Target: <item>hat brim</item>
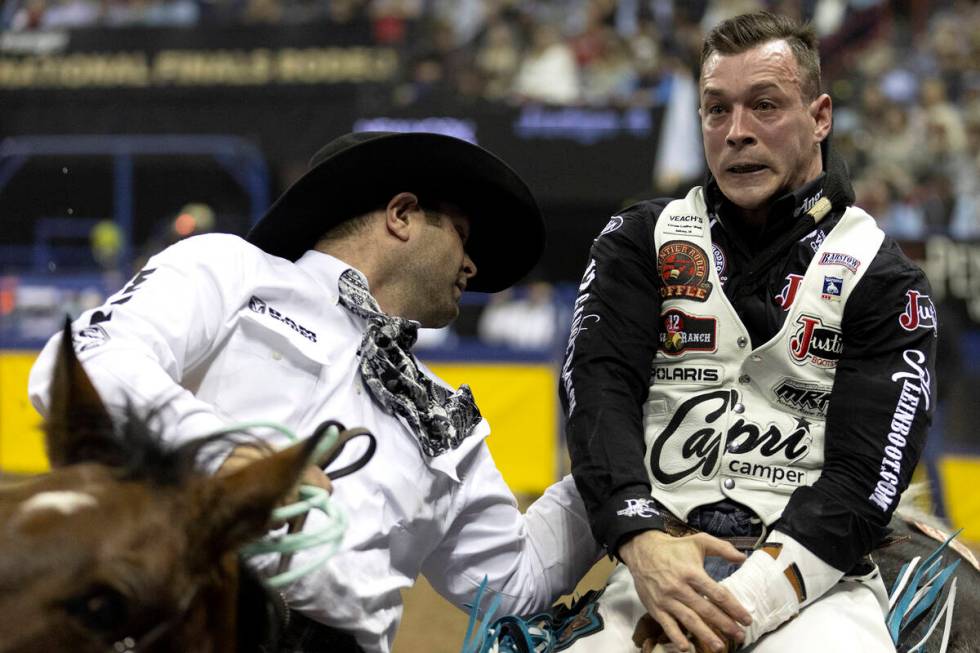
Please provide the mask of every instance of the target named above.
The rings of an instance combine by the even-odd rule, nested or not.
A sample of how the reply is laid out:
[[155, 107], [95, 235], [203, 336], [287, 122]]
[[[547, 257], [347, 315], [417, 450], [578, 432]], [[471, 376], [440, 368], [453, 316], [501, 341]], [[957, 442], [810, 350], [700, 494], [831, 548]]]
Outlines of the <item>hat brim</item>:
[[295, 261], [327, 231], [343, 221], [385, 205], [398, 192], [415, 192], [423, 199], [452, 202], [470, 217], [470, 234], [466, 249], [478, 272], [469, 282], [468, 290], [493, 293], [507, 288], [528, 274], [544, 251], [545, 231], [541, 213], [527, 185], [508, 165], [483, 148], [459, 139], [432, 133], [389, 133], [353, 144], [318, 162], [281, 196], [247, 234], [247, 240], [271, 254]]

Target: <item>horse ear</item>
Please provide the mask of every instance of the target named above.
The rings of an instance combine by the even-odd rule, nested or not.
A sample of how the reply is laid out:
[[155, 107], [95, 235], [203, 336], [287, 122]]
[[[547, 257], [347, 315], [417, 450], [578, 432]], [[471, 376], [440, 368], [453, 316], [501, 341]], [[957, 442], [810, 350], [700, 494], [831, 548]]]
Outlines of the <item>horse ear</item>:
[[219, 555], [227, 550], [235, 549], [265, 533], [270, 527], [272, 510], [297, 484], [305, 468], [309, 464], [320, 437], [314, 436], [292, 446], [256, 460], [231, 472], [218, 474], [203, 480], [203, 487], [191, 512], [199, 512], [199, 519], [194, 520], [203, 529], [196, 534], [198, 547], [212, 555]]
[[120, 450], [118, 442], [113, 438], [112, 418], [74, 352], [70, 318], [66, 318], [56, 362], [51, 393], [51, 409], [45, 426], [47, 452], [52, 467], [58, 467], [86, 461], [113, 464], [118, 463]]

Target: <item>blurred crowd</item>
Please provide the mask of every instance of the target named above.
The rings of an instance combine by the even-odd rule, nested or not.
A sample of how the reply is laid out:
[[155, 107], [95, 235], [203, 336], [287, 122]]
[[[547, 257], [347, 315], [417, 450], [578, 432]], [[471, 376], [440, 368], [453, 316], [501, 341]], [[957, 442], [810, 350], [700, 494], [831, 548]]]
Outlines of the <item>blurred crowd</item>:
[[[168, 27], [319, 24], [367, 26], [375, 44], [398, 48], [405, 63], [399, 80], [390, 89], [393, 106], [439, 101], [455, 104], [478, 100], [520, 105], [530, 103], [586, 107], [667, 107], [667, 116], [682, 97], [679, 115], [694, 116], [697, 90], [693, 87], [703, 35], [716, 23], [732, 15], [763, 8], [812, 21], [822, 41], [824, 83], [835, 104], [834, 145], [850, 164], [860, 205], [876, 217], [883, 228], [901, 240], [916, 241], [945, 234], [960, 241], [980, 238], [980, 2], [960, 0], [886, 2], [877, 0], [513, 0], [7, 0], [0, 14], [3, 29], [20, 31], [114, 27]], [[484, 340], [522, 348], [550, 347], [557, 343], [551, 291], [544, 285], [491, 301], [475, 329]], [[671, 158], [699, 159], [696, 119], [687, 118], [664, 132], [693, 131], [694, 150], [678, 150], [667, 132], [660, 137]], [[698, 179], [656, 174], [653, 193], [667, 194]], [[514, 314], [540, 314], [539, 329], [514, 328]]]
[[2, 25], [11, 30], [65, 29], [92, 26], [181, 26], [243, 24], [282, 25], [318, 21], [336, 24], [368, 23], [375, 43], [403, 49], [405, 65], [401, 80], [392, 87], [392, 104], [401, 105], [436, 99], [462, 103], [472, 99], [517, 103], [615, 107], [651, 106], [665, 103], [681, 81], [693, 79], [704, 31], [728, 16], [761, 7], [811, 20], [822, 38], [825, 83], [835, 100], [835, 141], [854, 171], [860, 203], [893, 235], [908, 240], [943, 232], [961, 240], [980, 237], [980, 173], [980, 6], [976, 1], [784, 0], [706, 0], [687, 2], [668, 0], [14, 0], [3, 3]]

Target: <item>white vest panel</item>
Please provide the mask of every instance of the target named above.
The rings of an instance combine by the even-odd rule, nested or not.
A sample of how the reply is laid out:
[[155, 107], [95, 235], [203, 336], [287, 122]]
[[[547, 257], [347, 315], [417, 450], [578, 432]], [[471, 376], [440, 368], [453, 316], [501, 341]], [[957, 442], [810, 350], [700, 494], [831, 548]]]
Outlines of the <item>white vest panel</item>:
[[843, 349], [841, 319], [848, 298], [880, 248], [884, 235], [870, 216], [857, 207], [850, 207], [820, 245], [804, 275], [788, 277], [783, 299], [787, 314], [781, 330], [770, 340], [753, 350], [747, 331], [724, 293], [719, 275], [724, 255], [712, 245], [709, 220], [701, 187], [696, 187], [684, 198], [667, 204], [654, 230], [659, 272], [664, 283], [660, 321], [660, 345], [653, 365], [650, 390], [644, 407], [645, 459], [654, 498], [683, 520], [696, 507], [729, 498], [750, 507], [767, 525], [778, 519], [793, 490], [816, 481], [823, 467], [825, 419], [837, 363]]

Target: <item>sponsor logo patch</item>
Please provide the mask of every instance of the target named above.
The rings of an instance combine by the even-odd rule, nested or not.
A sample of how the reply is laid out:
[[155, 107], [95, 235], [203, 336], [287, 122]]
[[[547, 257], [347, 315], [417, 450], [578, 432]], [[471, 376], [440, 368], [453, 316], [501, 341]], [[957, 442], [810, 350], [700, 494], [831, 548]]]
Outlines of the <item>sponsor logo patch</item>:
[[687, 351], [695, 351], [712, 352], [717, 350], [717, 320], [712, 317], [699, 317], [688, 314], [680, 310], [672, 308], [661, 315], [662, 323], [662, 328], [659, 335], [659, 350], [668, 355], [679, 355]]
[[919, 328], [926, 328], [934, 330], [934, 335], [938, 334], [937, 325], [936, 310], [929, 296], [914, 290], [908, 290], [906, 294], [907, 300], [905, 310], [899, 317], [900, 326], [907, 331], [914, 331]]
[[676, 298], [704, 302], [710, 295], [712, 284], [708, 281], [709, 271], [707, 254], [701, 248], [686, 241], [669, 241], [660, 247], [658, 254], [659, 273], [664, 284], [660, 289], [661, 296], [666, 299]]
[[561, 377], [568, 403], [568, 413], [570, 417], [576, 408], [576, 398], [572, 375], [572, 361], [574, 356], [576, 340], [580, 332], [588, 329], [588, 325], [600, 322], [600, 316], [596, 314], [584, 314], [584, 308], [590, 297], [589, 288], [596, 275], [596, 259], [591, 259], [584, 273], [578, 289], [579, 293], [575, 301], [570, 332], [565, 354], [565, 360], [561, 372]]
[[249, 308], [254, 312], [261, 314], [265, 314], [267, 306], [265, 302], [259, 298], [252, 296], [249, 301]]
[[855, 273], [861, 264], [861, 261], [855, 257], [844, 253], [824, 252], [819, 261], [819, 265], [840, 265]]
[[785, 284], [779, 294], [774, 297], [777, 304], [785, 311], [789, 309], [795, 300], [798, 291], [803, 279], [803, 275], [795, 274], [792, 273], [787, 275]]
[[598, 237], [608, 234], [617, 230], [622, 226], [623, 222], [623, 217], [616, 215], [612, 216], [600, 233]]
[[819, 229], [815, 229], [803, 237], [800, 241], [802, 243], [809, 241], [809, 246], [815, 254], [825, 239], [825, 233]]
[[821, 318], [803, 314], [797, 318], [796, 323], [797, 328], [789, 343], [791, 357], [795, 363], [802, 365], [808, 363], [821, 368], [835, 368], [843, 350], [843, 341], [841, 332], [837, 329], [824, 325]]
[[823, 189], [821, 188], [813, 195], [804, 199], [800, 205], [794, 210], [794, 217], [797, 217], [803, 213], [813, 208], [823, 195]]
[[666, 219], [667, 223], [664, 228], [664, 233], [668, 234], [699, 237], [703, 235], [705, 219], [701, 216], [697, 215], [686, 215], [666, 214]]
[[931, 399], [931, 375], [926, 364], [926, 355], [918, 350], [912, 349], [903, 351], [903, 357], [908, 369], [891, 374], [892, 383], [900, 383], [901, 387], [892, 419], [879, 471], [879, 480], [868, 499], [884, 512], [888, 510], [899, 494], [898, 490], [904, 459], [904, 453], [912, 426], [921, 403], [924, 412], [929, 410]]
[[275, 320], [283, 324], [303, 337], [315, 343], [317, 342], [317, 337], [316, 333], [299, 324], [289, 317], [284, 315], [274, 308], [270, 306], [263, 300], [253, 295], [248, 302], [249, 309], [259, 314], [266, 314]]
[[712, 248], [713, 260], [716, 272], [723, 284], [727, 283], [727, 258], [722, 248], [717, 243], [713, 243]]
[[775, 398], [778, 403], [800, 413], [816, 417], [825, 417], [831, 393], [831, 388], [819, 384], [809, 383], [797, 380], [784, 378], [772, 389]]
[[100, 346], [106, 343], [111, 338], [101, 325], [91, 325], [81, 329], [73, 334], [72, 339], [76, 352], [80, 353]]
[[824, 300], [839, 301], [842, 293], [843, 277], [825, 276], [823, 282], [821, 297]]
[[685, 384], [716, 385], [720, 384], [722, 376], [720, 366], [694, 366], [673, 364], [675, 365], [659, 365], [654, 367], [652, 376], [654, 383], [671, 384]]
[[645, 498], [637, 499], [625, 499], [626, 507], [616, 512], [617, 516], [647, 518], [661, 515], [653, 500]]

